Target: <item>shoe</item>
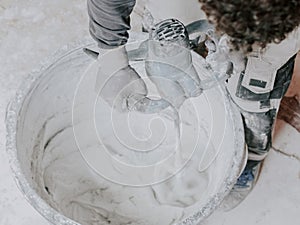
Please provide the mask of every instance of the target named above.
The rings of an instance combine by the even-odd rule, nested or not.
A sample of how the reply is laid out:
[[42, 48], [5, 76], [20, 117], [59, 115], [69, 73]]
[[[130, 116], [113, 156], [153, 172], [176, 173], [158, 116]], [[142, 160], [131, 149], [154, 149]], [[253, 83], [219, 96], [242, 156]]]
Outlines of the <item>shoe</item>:
[[255, 175], [254, 175], [257, 170], [257, 168], [252, 168], [254, 169], [245, 169], [240, 176], [237, 181], [233, 189], [243, 189], [243, 190], [247, 189], [252, 188], [254, 180], [255, 180]]
[[242, 173], [238, 179], [232, 190], [230, 192], [225, 198], [222, 203], [220, 209], [226, 212], [231, 210], [237, 207], [249, 194], [253, 189], [257, 181], [260, 174], [260, 172], [262, 168], [262, 163], [259, 163], [258, 165], [253, 168], [249, 169], [246, 168]]

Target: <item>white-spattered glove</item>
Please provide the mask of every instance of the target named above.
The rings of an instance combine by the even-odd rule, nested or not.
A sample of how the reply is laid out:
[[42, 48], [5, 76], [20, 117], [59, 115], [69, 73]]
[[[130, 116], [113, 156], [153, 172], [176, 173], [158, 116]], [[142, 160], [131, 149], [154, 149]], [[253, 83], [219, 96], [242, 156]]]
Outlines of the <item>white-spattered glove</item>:
[[191, 53], [189, 49], [180, 46], [176, 44], [168, 43], [163, 44], [160, 42], [152, 40], [148, 42], [148, 54], [145, 63], [146, 70], [147, 74], [151, 80], [156, 86], [162, 98], [168, 101], [172, 105], [178, 109], [187, 98], [199, 96], [202, 92], [200, 85], [200, 79], [193, 65]]
[[112, 107], [120, 111], [126, 111], [133, 106], [130, 105], [132, 101], [128, 101], [134, 96], [135, 101], [139, 101], [139, 99], [143, 99], [147, 94], [147, 89], [145, 83], [133, 68], [129, 64], [127, 53], [125, 48], [126, 47], [122, 46], [117, 48], [109, 50], [101, 51], [97, 59], [99, 67], [97, 74], [96, 84], [95, 88], [97, 93]]
[[206, 58], [206, 62], [208, 62], [214, 71], [220, 74], [220, 76], [225, 75], [228, 68], [228, 64], [231, 63], [233, 64], [233, 69], [235, 74], [240, 74], [245, 68], [245, 62], [244, 57], [245, 57], [241, 52], [235, 51], [230, 50], [229, 38], [226, 34], [218, 38], [213, 31], [212, 31], [207, 34], [209, 38], [210, 39], [206, 40], [205, 44], [208, 50], [208, 54]]

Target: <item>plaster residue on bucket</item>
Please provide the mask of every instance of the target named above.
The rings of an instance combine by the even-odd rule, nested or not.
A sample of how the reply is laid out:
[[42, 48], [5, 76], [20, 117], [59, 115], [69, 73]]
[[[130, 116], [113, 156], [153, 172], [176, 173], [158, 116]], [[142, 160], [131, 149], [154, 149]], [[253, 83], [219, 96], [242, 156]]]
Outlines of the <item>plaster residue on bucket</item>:
[[[24, 102], [20, 115], [17, 146], [23, 146], [19, 156], [22, 169], [33, 187], [44, 200], [60, 213], [84, 225], [103, 224], [135, 224], [140, 225], [173, 224], [178, 223], [206, 205], [222, 186], [232, 163], [233, 151], [228, 151], [236, 148], [233, 135], [234, 129], [227, 111], [226, 105], [219, 89], [206, 90], [200, 97], [187, 100], [179, 113], [181, 117], [181, 126], [180, 141], [177, 137], [178, 130], [166, 112], [149, 115], [133, 112], [127, 114], [111, 113], [110, 108], [95, 92], [93, 86], [96, 78], [94, 73], [84, 73], [90, 61], [78, 53], [70, 59], [65, 58], [49, 69]], [[184, 163], [177, 165], [172, 157], [178, 146]], [[140, 149], [148, 150], [143, 152], [129, 151], [133, 145], [138, 145]], [[147, 142], [147, 138], [151, 138], [151, 142]]]

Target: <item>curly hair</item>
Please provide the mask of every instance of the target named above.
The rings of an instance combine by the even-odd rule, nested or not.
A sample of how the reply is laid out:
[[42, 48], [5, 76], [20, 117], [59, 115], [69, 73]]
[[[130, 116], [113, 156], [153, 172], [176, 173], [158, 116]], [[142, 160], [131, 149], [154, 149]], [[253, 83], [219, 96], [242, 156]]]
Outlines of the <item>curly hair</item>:
[[217, 31], [225, 33], [231, 37], [231, 42], [235, 50], [242, 50], [247, 53], [252, 51], [253, 44], [257, 44], [264, 49], [268, 43], [279, 43], [286, 38], [288, 34], [296, 28], [300, 23], [300, 0], [290, 0], [286, 1], [280, 0], [247, 0], [249, 1], [241, 0], [198, 0], [202, 5], [202, 9], [206, 14], [209, 21], [215, 25]]

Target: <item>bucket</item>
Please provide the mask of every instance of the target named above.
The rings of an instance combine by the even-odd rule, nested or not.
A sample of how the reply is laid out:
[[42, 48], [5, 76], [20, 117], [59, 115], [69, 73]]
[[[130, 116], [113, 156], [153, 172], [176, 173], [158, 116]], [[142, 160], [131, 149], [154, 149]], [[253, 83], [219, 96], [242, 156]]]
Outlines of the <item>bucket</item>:
[[[228, 97], [225, 88], [221, 85], [203, 92], [201, 96], [192, 100], [191, 104], [199, 115], [196, 120], [206, 127], [207, 131], [200, 130], [195, 146], [204, 146], [200, 157], [192, 155], [186, 165], [173, 176], [163, 178], [156, 182], [147, 180], [141, 185], [137, 185], [120, 181], [109, 176], [111, 167], [107, 167], [104, 176], [99, 175], [91, 166], [84, 153], [80, 149], [90, 149], [93, 144], [93, 137], [87, 134], [89, 129], [90, 116], [84, 112], [90, 106], [89, 99], [81, 99], [76, 97], [81, 89], [88, 97], [94, 90], [83, 82], [83, 75], [93, 60], [82, 51], [83, 48], [96, 48], [95, 43], [88, 39], [64, 47], [47, 60], [39, 69], [29, 75], [8, 108], [6, 121], [7, 127], [7, 149], [13, 174], [20, 189], [31, 205], [50, 222], [56, 225], [129, 224], [144, 225], [167, 224], [196, 225], [213, 212], [232, 188], [241, 170], [244, 156], [244, 133], [240, 114]], [[203, 59], [193, 52], [193, 59], [196, 69], [203, 66]], [[196, 158], [202, 161], [199, 171], [193, 170], [192, 165]], [[106, 132], [98, 123], [100, 132]], [[206, 140], [200, 135], [208, 135]], [[178, 177], [182, 177], [177, 186]], [[203, 73], [201, 79], [207, 78]], [[131, 49], [139, 45], [131, 45]], [[133, 63], [133, 68], [139, 65]], [[188, 135], [193, 136], [192, 130]]]

